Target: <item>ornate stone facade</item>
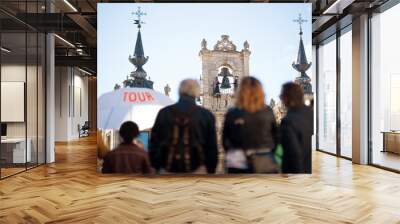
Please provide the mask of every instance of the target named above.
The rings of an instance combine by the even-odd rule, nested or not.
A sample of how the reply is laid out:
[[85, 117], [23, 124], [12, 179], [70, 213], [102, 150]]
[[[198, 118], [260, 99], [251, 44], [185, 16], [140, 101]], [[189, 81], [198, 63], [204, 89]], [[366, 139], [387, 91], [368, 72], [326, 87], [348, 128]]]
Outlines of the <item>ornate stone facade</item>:
[[222, 127], [223, 118], [228, 108], [234, 105], [234, 93], [238, 85], [239, 80], [243, 77], [249, 75], [249, 57], [251, 53], [249, 50], [249, 43], [245, 40], [243, 49], [241, 51], [237, 51], [236, 45], [230, 40], [228, 35], [222, 35], [220, 40], [214, 45], [213, 50], [209, 50], [207, 47], [207, 42], [204, 38], [201, 43], [201, 48], [199, 55], [201, 59], [202, 65], [201, 86], [202, 84], [201, 101], [202, 105], [213, 112], [216, 117], [216, 123], [218, 135], [219, 137]]
[[280, 100], [276, 102], [274, 99], [271, 99], [270, 103], [270, 107], [271, 107], [275, 117], [277, 123], [280, 124], [282, 119], [286, 114], [286, 112], [287, 112], [285, 107]]

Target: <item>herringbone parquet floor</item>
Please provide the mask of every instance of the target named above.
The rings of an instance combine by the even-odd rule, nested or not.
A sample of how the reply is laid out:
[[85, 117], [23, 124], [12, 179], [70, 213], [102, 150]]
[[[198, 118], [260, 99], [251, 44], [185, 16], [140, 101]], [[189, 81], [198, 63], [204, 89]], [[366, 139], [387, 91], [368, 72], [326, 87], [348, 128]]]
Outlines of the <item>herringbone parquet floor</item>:
[[347, 223], [400, 223], [400, 175], [367, 166], [352, 165], [350, 161], [345, 160], [317, 152], [313, 154], [313, 175], [295, 175], [286, 177], [278, 175], [264, 176], [184, 177], [141, 177], [114, 175], [104, 175], [96, 173], [96, 150], [94, 137], [67, 144], [57, 145], [57, 163], [43, 166], [4, 180], [0, 181], [0, 223], [169, 223], [173, 224], [182, 223]]

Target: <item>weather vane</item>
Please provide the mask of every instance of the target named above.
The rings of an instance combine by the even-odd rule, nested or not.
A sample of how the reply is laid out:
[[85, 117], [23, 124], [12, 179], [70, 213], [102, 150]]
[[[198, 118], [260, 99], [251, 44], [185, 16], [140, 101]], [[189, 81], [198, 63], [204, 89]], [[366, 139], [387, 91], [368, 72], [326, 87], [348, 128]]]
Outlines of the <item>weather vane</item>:
[[307, 20], [303, 19], [301, 14], [300, 13], [298, 19], [292, 20], [295, 22], [299, 23], [300, 29], [300, 35], [302, 35], [303, 34], [302, 29], [302, 23], [307, 22]]
[[145, 24], [144, 23], [141, 19], [141, 16], [146, 15], [148, 15], [145, 12], [141, 11], [141, 6], [140, 8], [139, 6], [137, 11], [132, 13], [132, 14], [137, 16], [137, 19], [134, 20], [134, 24], [137, 24], [139, 29], [141, 28], [141, 24]]

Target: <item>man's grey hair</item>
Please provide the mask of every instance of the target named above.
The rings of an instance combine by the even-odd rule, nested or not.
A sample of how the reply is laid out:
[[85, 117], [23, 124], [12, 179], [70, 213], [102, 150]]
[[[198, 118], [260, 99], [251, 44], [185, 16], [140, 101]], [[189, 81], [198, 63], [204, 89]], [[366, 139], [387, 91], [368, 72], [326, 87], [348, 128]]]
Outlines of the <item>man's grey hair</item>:
[[188, 96], [196, 98], [200, 96], [200, 86], [197, 80], [193, 79], [183, 79], [185, 80], [181, 81], [179, 88], [179, 96]]

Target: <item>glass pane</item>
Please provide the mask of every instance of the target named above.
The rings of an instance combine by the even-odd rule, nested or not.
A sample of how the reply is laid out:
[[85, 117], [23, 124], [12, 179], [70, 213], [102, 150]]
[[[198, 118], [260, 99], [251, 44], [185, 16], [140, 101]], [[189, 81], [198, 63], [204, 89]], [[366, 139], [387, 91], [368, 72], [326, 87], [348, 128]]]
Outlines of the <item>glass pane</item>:
[[392, 8], [380, 14], [375, 15], [372, 19], [372, 50], [374, 53], [372, 56], [372, 78], [371, 82], [372, 88], [372, 118], [372, 163], [393, 169], [400, 170], [400, 107], [399, 103], [400, 89], [400, 69], [399, 64], [400, 40], [400, 30], [398, 24], [400, 20], [400, 5], [397, 5]]
[[352, 158], [352, 34], [351, 30], [340, 37], [340, 67], [341, 71], [340, 84], [340, 109], [341, 131], [341, 155], [347, 157]]
[[45, 163], [45, 56], [46, 58], [45, 49], [45, 35], [40, 33], [38, 36], [39, 40], [38, 41], [38, 61], [39, 59], [38, 66], [38, 163], [41, 164]]
[[316, 86], [316, 78], [317, 72], [316, 70], [317, 66], [315, 66], [316, 62], [316, 59], [317, 49], [315, 45], [313, 45], [312, 50], [312, 65], [310, 69], [312, 72], [311, 81], [312, 79], [312, 90], [314, 94], [314, 98], [311, 103], [312, 103], [313, 109], [313, 128], [312, 145], [312, 149], [315, 150], [316, 150], [316, 124], [317, 126], [316, 117], [316, 105], [317, 105], [314, 101], [316, 98], [316, 94], [315, 94], [317, 91]]
[[318, 126], [319, 128], [319, 133], [318, 137], [319, 149], [322, 150], [333, 153], [336, 153], [336, 42], [337, 41], [333, 40], [319, 47], [319, 72], [318, 70], [319, 80], [318, 92], [319, 122]]
[[22, 33], [1, 33], [1, 44], [3, 48], [8, 50], [1, 50], [2, 55], [1, 60], [1, 110], [2, 134], [1, 145], [2, 177], [8, 176], [21, 171], [25, 170], [26, 161], [30, 161], [30, 148], [26, 141], [25, 99], [26, 83], [26, 34], [21, 32]]
[[[0, 17], [7, 20], [7, 23], [0, 23], [1, 38], [1, 91], [2, 95], [1, 100], [2, 141], [0, 147], [0, 158], [1, 176], [2, 178], [34, 166], [45, 161], [45, 102], [45, 78], [44, 74], [45, 56], [45, 35], [39, 33], [35, 30], [30, 29], [24, 24], [17, 20], [8, 17], [7, 15], [0, 12]], [[43, 13], [45, 10], [45, 0], [38, 1], [1, 1], [0, 6], [8, 11], [18, 13]]]
[[37, 68], [38, 60], [38, 48], [37, 50], [38, 42], [38, 37], [36, 32], [28, 32], [27, 35], [27, 84], [27, 93], [26, 97], [27, 109], [27, 133], [28, 151], [30, 147], [30, 157], [27, 164], [28, 168], [33, 167], [37, 165], [38, 155], [37, 151], [38, 149], [37, 133], [38, 131], [38, 118], [37, 120], [38, 112], [38, 106], [37, 108], [38, 100], [38, 76], [38, 66]]

